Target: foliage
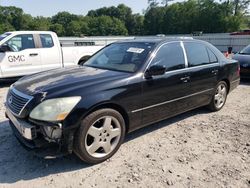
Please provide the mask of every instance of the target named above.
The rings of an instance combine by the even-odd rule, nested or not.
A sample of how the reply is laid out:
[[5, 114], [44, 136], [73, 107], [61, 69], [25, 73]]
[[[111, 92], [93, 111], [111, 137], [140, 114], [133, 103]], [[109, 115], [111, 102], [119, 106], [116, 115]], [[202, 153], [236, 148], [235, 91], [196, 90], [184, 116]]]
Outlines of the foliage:
[[87, 34], [90, 36], [98, 36], [103, 35], [107, 36], [112, 35], [127, 35], [128, 33], [128, 32], [122, 21], [116, 18], [113, 18], [109, 16], [97, 16], [99, 17], [95, 17], [89, 18], [88, 24], [89, 28], [89, 30]]
[[96, 10], [92, 10], [88, 12], [87, 16], [93, 17], [108, 16], [113, 17], [111, 18], [116, 18], [122, 21], [125, 25], [128, 31], [128, 34], [131, 35], [138, 35], [142, 34], [143, 31], [141, 29], [143, 26], [143, 21], [142, 23], [143, 17], [137, 14], [132, 14], [132, 9], [123, 4], [121, 4], [116, 7], [114, 6], [108, 7], [104, 7]]
[[219, 3], [212, 0], [188, 0], [188, 1], [177, 3], [167, 6], [160, 6], [152, 7], [146, 12], [144, 21], [145, 31], [146, 33], [151, 35], [158, 34], [178, 34], [191, 33], [195, 31], [202, 31], [205, 33], [212, 33], [229, 32], [236, 31], [242, 28], [246, 24], [245, 13], [241, 10], [239, 13], [235, 14], [235, 7], [233, 2], [225, 2]]
[[105, 7], [94, 10], [90, 10], [86, 16], [72, 14], [68, 12], [60, 12], [51, 17], [33, 17], [29, 14], [25, 14], [22, 9], [12, 6], [6, 7], [0, 6], [0, 33], [15, 30], [50, 30], [55, 32], [60, 36], [80, 36], [87, 35], [91, 36], [96, 35], [137, 35], [174, 34], [178, 34], [191, 33], [195, 31], [202, 31], [205, 33], [231, 32], [250, 27], [250, 18], [247, 11], [250, 0], [224, 0], [220, 1], [210, 0], [190, 0], [170, 4], [171, 0], [148, 0], [149, 5], [144, 15], [133, 13], [131, 8], [123, 4], [117, 6]]

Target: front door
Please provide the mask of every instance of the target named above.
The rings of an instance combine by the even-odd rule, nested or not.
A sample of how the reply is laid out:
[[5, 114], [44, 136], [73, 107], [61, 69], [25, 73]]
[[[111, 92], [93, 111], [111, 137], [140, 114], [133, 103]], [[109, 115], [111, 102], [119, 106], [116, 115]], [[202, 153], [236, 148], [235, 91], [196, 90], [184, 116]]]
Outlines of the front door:
[[189, 88], [190, 84], [189, 79], [189, 73], [186, 67], [187, 63], [183, 52], [183, 46], [181, 42], [170, 42], [162, 45], [159, 49], [151, 63], [149, 67], [155, 65], [164, 65], [166, 68], [166, 72], [164, 75], [154, 76], [148, 79], [144, 79], [143, 84], [143, 108], [141, 109], [143, 114], [143, 124], [147, 124], [152, 123], [176, 114], [183, 111], [187, 108], [186, 103], [186, 96], [189, 95]]
[[17, 35], [13, 37], [4, 44], [6, 44], [10, 47], [11, 51], [3, 53], [0, 53], [1, 70], [2, 70], [3, 77], [16, 77], [30, 74], [41, 71], [42, 69], [41, 59], [39, 49], [37, 48], [36, 47], [33, 35], [31, 34], [25, 34], [21, 35]]

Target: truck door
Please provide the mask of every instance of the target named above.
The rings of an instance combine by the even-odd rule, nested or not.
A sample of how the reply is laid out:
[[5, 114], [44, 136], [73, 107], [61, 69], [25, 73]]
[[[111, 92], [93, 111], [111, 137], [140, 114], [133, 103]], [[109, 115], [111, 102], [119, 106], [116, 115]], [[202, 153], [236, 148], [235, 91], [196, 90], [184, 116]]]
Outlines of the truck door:
[[41, 63], [41, 58], [40, 53], [38, 48], [36, 48], [36, 45], [33, 34], [21, 34], [13, 37], [7, 41], [4, 45], [7, 45], [10, 49], [10, 51], [2, 53], [0, 53], [0, 57], [2, 76], [6, 78], [9, 77], [17, 77], [26, 75], [41, 71], [42, 66]]
[[51, 34], [39, 34], [38, 39], [39, 37], [40, 44], [40, 48], [42, 67], [43, 71], [53, 69], [62, 67], [62, 62], [61, 47], [60, 47], [58, 42], [53, 41], [53, 36], [52, 38]]

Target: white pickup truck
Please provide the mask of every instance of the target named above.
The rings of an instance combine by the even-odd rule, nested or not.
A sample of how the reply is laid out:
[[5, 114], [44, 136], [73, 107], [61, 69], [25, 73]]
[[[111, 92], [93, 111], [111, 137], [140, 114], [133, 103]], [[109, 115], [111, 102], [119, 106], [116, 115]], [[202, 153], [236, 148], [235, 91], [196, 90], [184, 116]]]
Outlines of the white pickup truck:
[[92, 55], [99, 50], [105, 46], [93, 46], [71, 47], [61, 47], [59, 40], [56, 33], [48, 31], [16, 31], [14, 32], [7, 32], [1, 35], [0, 36], [0, 79], [14, 77], [18, 77], [34, 73], [62, 67], [65, 67], [80, 64], [82, 63]]

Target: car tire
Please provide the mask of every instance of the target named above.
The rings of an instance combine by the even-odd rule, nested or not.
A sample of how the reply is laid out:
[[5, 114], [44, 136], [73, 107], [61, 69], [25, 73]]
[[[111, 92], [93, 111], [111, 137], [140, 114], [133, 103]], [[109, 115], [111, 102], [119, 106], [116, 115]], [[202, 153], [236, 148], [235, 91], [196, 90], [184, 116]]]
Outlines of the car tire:
[[79, 128], [76, 134], [74, 142], [74, 151], [77, 156], [86, 163], [93, 164], [101, 163], [114, 155], [119, 148], [123, 141], [125, 136], [125, 122], [121, 114], [115, 110], [108, 108], [104, 108], [106, 109], [101, 109], [93, 112], [83, 119]]
[[211, 101], [209, 105], [208, 106], [211, 111], [218, 111], [222, 109], [226, 102], [228, 91], [228, 86], [226, 82], [224, 81], [220, 81], [217, 85], [213, 96]]

